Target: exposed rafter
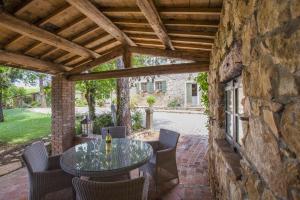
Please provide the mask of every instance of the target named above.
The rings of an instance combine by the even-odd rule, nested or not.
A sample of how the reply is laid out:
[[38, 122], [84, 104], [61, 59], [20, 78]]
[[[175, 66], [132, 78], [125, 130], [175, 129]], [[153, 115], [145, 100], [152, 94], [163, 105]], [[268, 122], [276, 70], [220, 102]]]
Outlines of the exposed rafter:
[[76, 67], [70, 71], [65, 74], [71, 75], [72, 74], [77, 74], [90, 69], [94, 67], [109, 61], [117, 57], [122, 55], [123, 53], [124, 52], [122, 47], [119, 47], [112, 49], [112, 51], [103, 55], [100, 57], [94, 60], [87, 63], [85, 63], [77, 67]]
[[2, 10], [0, 10], [0, 25], [1, 25], [9, 29], [19, 33], [27, 36], [33, 39], [35, 39], [50, 45], [58, 47], [65, 50], [76, 54], [85, 57], [92, 57], [97, 58], [99, 55], [96, 53], [77, 44], [69, 41], [65, 39], [47, 31], [29, 23], [21, 20], [7, 13]]
[[[212, 28], [218, 28], [218, 26], [219, 22], [214, 20], [208, 20], [210, 21], [204, 20], [163, 20], [164, 25], [167, 26], [176, 26], [193, 27]], [[147, 20], [141, 19], [129, 19], [115, 18], [111, 20], [116, 24], [123, 25], [145, 25], [143, 26], [149, 25]]]
[[50, 62], [38, 59], [32, 57], [6, 51], [2, 50], [0, 50], [0, 62], [12, 63], [12, 64], [16, 65], [27, 66], [39, 69], [43, 71], [53, 71], [58, 73], [59, 72], [64, 72], [68, 70], [69, 68], [63, 65]]
[[167, 74], [188, 73], [201, 72], [208, 71], [209, 67], [209, 63], [207, 62], [199, 62], [197, 63], [192, 63], [176, 64], [166, 65], [154, 66], [135, 68], [130, 68], [124, 69], [114, 70], [99, 72], [83, 74], [78, 74], [69, 76], [68, 79], [73, 81], [86, 80], [90, 80], [107, 79], [111, 78], [132, 77], [141, 76], [154, 75]]
[[[41, 27], [47, 23], [52, 19], [63, 12], [64, 11], [70, 7], [71, 6], [63, 6], [63, 7], [53, 13], [47, 17], [37, 23], [36, 26], [37, 26]], [[17, 36], [8, 43], [7, 42], [6, 47], [13, 43], [20, 41], [26, 37], [26, 36], [23, 35], [19, 35]], [[34, 46], [29, 49], [25, 50], [28, 51], [32, 48], [34, 48], [40, 44], [42, 44], [38, 42], [38, 43], [34, 45]], [[18, 10], [15, 14], [19, 13]]]
[[99, 27], [101, 27], [110, 34], [122, 43], [125, 44], [132, 45], [130, 46], [135, 46], [135, 43], [125, 34], [108, 18], [103, 14], [88, 0], [67, 0], [70, 4], [77, 8], [80, 12], [96, 23]]
[[[196, 38], [205, 38], [214, 39], [215, 35], [215, 33], [211, 32], [197, 31], [179, 30], [174, 30], [170, 29], [169, 31], [168, 29], [168, 35], [171, 36], [185, 37]], [[122, 30], [123, 31], [126, 33], [133, 33], [149, 35], [156, 35], [151, 28], [145, 28], [127, 27], [123, 27]]]
[[185, 60], [200, 61], [209, 61], [209, 54], [205, 52], [200, 53], [198, 52], [189, 51], [179, 50], [166, 50], [154, 48], [140, 47], [128, 47], [128, 50], [132, 52], [133, 53], [150, 55], [155, 56], [167, 57], [172, 58], [176, 58]]
[[167, 33], [167, 31], [160, 17], [152, 0], [138, 0], [136, 1], [138, 6], [141, 10], [145, 17], [148, 21], [154, 31], [158, 37], [167, 49], [175, 50], [173, 49], [175, 49]]
[[[186, 8], [182, 7], [184, 8], [159, 8], [157, 9], [160, 14], [175, 14], [196, 15], [220, 15], [221, 13], [221, 8]], [[112, 8], [110, 7], [106, 7], [108, 8], [103, 8], [101, 9], [104, 14], [120, 14], [125, 13], [136, 14], [140, 13], [140, 10], [138, 8], [130, 7], [116, 7]]]

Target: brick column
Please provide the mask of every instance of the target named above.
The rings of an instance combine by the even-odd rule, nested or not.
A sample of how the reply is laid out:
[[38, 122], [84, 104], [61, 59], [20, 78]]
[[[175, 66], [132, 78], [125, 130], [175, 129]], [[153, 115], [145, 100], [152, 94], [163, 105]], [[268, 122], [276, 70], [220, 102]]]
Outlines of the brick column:
[[52, 145], [52, 154], [55, 155], [61, 153], [72, 146], [75, 133], [75, 83], [71, 81], [66, 80], [61, 74], [56, 76], [52, 77], [52, 135], [51, 139]]

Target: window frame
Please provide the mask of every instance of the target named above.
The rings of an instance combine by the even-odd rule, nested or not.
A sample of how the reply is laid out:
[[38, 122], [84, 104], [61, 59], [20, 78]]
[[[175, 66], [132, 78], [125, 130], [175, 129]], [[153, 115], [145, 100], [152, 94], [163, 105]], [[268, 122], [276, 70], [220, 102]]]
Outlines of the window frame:
[[[234, 150], [240, 150], [241, 145], [239, 142], [242, 135], [238, 135], [239, 133], [238, 120], [241, 120], [243, 113], [239, 113], [238, 105], [241, 100], [242, 99], [237, 99], [239, 98], [239, 94], [238, 92], [240, 88], [243, 90], [241, 78], [241, 76], [239, 76], [229, 81], [225, 84], [225, 99], [224, 97], [225, 105], [225, 132], [226, 140], [233, 146]], [[232, 107], [232, 111], [228, 111], [227, 107], [228, 103], [227, 92], [230, 91], [231, 93]], [[231, 135], [227, 132], [228, 130], [227, 117], [228, 115], [231, 117], [232, 127], [232, 138]], [[242, 96], [244, 97], [244, 91]]]
[[[147, 89], [147, 82], [141, 82], [140, 85], [140, 89], [141, 93], [147, 93], [148, 92]], [[145, 90], [144, 91], [143, 84], [145, 86]]]
[[[163, 81], [155, 81], [154, 85], [156, 93], [157, 92], [162, 92], [163, 90]], [[158, 87], [157, 86], [157, 85], [161, 87], [160, 88]]]

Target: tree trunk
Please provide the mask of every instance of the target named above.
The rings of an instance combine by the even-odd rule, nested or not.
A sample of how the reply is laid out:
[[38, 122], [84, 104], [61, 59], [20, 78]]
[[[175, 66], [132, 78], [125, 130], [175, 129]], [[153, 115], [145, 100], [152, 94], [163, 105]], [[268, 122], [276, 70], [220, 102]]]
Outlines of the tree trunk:
[[87, 87], [87, 90], [85, 96], [86, 100], [87, 100], [89, 112], [89, 116], [91, 120], [94, 120], [96, 115], [95, 114], [95, 88], [93, 88]]
[[2, 103], [3, 100], [3, 96], [2, 98], [3, 92], [2, 94], [3, 91], [0, 87], [0, 122], [4, 122], [3, 106], [3, 101]]
[[39, 85], [40, 93], [39, 91], [40, 95], [40, 100], [41, 106], [42, 108], [46, 108], [47, 107], [46, 98], [44, 90], [44, 80], [43, 76], [39, 76]]
[[[120, 78], [118, 79], [117, 80], [117, 125], [120, 126], [126, 126], [127, 131], [127, 135], [131, 134], [131, 126], [132, 126], [131, 122], [130, 103], [130, 96], [129, 79], [127, 78]], [[124, 69], [124, 64], [122, 60], [123, 59], [117, 59], [117, 68], [120, 69]]]

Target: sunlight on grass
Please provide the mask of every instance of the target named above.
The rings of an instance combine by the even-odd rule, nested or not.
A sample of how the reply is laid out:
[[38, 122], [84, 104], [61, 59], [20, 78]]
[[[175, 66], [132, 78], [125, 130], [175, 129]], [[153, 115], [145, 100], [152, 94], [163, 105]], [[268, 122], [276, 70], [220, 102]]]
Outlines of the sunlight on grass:
[[51, 120], [51, 115], [31, 112], [25, 109], [10, 109], [4, 111], [5, 118], [5, 122], [0, 124], [0, 143], [17, 144], [24, 143], [34, 139], [40, 138], [50, 134]]

